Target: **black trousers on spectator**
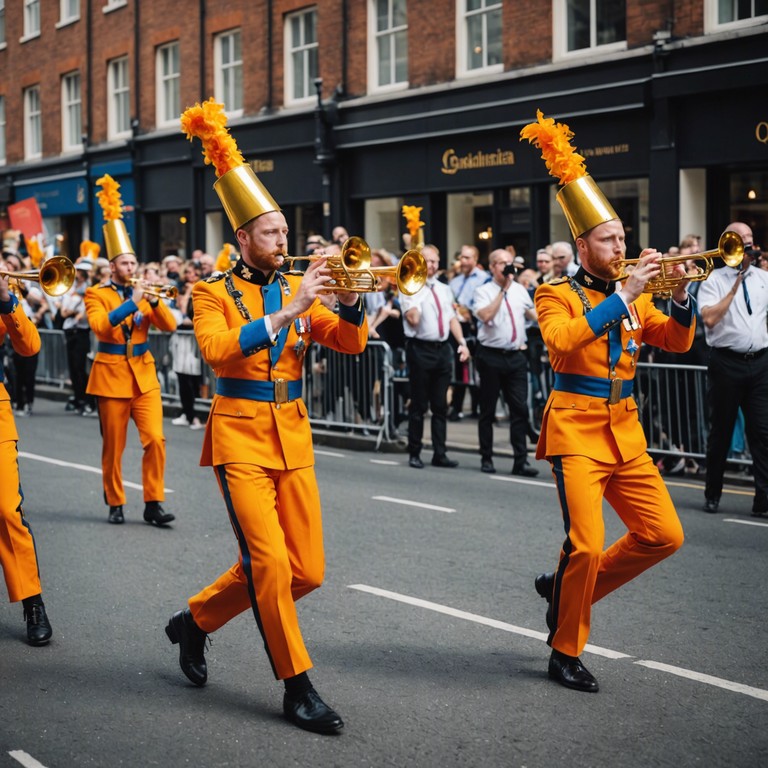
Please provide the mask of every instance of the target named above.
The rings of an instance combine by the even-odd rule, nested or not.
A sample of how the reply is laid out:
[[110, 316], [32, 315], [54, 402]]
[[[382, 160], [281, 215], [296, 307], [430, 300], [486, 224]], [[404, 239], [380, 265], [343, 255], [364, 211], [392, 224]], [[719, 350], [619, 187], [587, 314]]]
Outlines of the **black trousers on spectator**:
[[14, 397], [17, 410], [22, 410], [26, 404], [31, 407], [34, 402], [35, 394], [35, 379], [39, 356], [39, 353], [28, 357], [21, 356], [14, 351], [13, 356], [14, 367], [16, 373], [15, 380]]
[[427, 409], [431, 409], [431, 436], [434, 457], [443, 457], [446, 453], [447, 409], [447, 392], [453, 372], [453, 354], [449, 342], [432, 342], [409, 338], [406, 342], [406, 356], [410, 386], [410, 397], [408, 437], [408, 448], [410, 456], [418, 455], [422, 448], [424, 420]]
[[81, 408], [87, 402], [86, 391], [88, 378], [87, 369], [87, 358], [91, 345], [89, 328], [69, 329], [65, 331], [67, 357], [70, 377], [72, 383], [75, 406]]
[[190, 424], [191, 424], [195, 416], [195, 401], [199, 394], [202, 377], [201, 375], [194, 375], [177, 373], [178, 384], [179, 388], [179, 395], [182, 411], [186, 416]]
[[520, 466], [527, 461], [527, 447], [528, 407], [527, 403], [528, 383], [528, 366], [525, 352], [516, 350], [505, 351], [484, 346], [478, 344], [475, 360], [480, 379], [480, 412], [478, 424], [479, 443], [481, 458], [491, 460], [493, 453], [493, 425], [497, 401], [500, 393], [509, 408], [510, 428], [510, 441], [514, 454], [514, 466]]
[[726, 349], [712, 348], [709, 361], [707, 393], [710, 427], [707, 448], [705, 498], [718, 500], [722, 492], [723, 478], [738, 408], [742, 409], [745, 419], [745, 431], [753, 461], [755, 488], [753, 509], [760, 511], [768, 509], [768, 351], [763, 350], [755, 357], [750, 358]]

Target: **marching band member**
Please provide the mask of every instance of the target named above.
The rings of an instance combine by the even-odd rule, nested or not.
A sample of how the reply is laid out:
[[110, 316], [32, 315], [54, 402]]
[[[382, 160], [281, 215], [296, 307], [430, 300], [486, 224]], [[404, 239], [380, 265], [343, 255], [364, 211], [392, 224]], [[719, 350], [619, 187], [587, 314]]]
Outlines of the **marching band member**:
[[[41, 595], [41, 585], [35, 543], [30, 526], [24, 515], [22, 507], [24, 497], [20, 486], [17, 444], [18, 438], [9, 396], [3, 382], [3, 368], [0, 363], [0, 478], [0, 560], [10, 602], [22, 601], [27, 625], [27, 639], [31, 646], [47, 645], [52, 635], [52, 630]], [[41, 344], [38, 330], [24, 313], [17, 298], [10, 291], [8, 278], [0, 275], [0, 347], [8, 334], [15, 353], [28, 357], [39, 352]]]
[[166, 525], [175, 519], [174, 515], [165, 511], [161, 505], [164, 499], [165, 444], [161, 395], [154, 359], [149, 349], [147, 339], [150, 326], [155, 325], [159, 330], [171, 332], [176, 329], [176, 322], [169, 307], [156, 296], [145, 293], [141, 283], [132, 286], [131, 280], [136, 274], [138, 262], [123, 221], [118, 184], [108, 174], [96, 181], [103, 189], [97, 194], [105, 215], [104, 235], [111, 274], [111, 281], [86, 289], [85, 302], [89, 324], [98, 341], [97, 353], [89, 376], [87, 394], [96, 396], [102, 436], [102, 466], [105, 501], [109, 506], [108, 523], [122, 524], [124, 520], [123, 506], [126, 501], [122, 478], [122, 456], [126, 443], [128, 421], [131, 417], [136, 424], [143, 448], [142, 477], [145, 522], [159, 526]]
[[321, 585], [324, 572], [321, 513], [307, 408], [301, 398], [303, 359], [312, 340], [341, 352], [357, 354], [364, 350], [368, 334], [362, 300], [354, 293], [339, 293], [339, 315], [325, 308], [317, 297], [331, 277], [323, 258], [311, 264], [303, 277], [280, 273], [288, 230], [282, 212], [242, 157], [227, 130], [223, 106], [210, 100], [185, 111], [181, 126], [189, 138], [201, 137], [207, 162], [214, 164], [218, 178], [215, 187], [234, 230], [242, 256], [232, 269], [197, 283], [193, 291], [195, 332], [203, 356], [216, 372], [217, 388], [205, 434], [201, 463], [214, 469], [238, 545], [238, 562], [188, 601], [188, 607], [172, 616], [166, 629], [170, 641], [180, 646], [180, 668], [199, 687], [207, 682], [207, 666], [203, 655], [206, 636], [249, 608], [253, 611], [275, 677], [285, 682], [284, 717], [299, 727], [321, 734], [337, 733], [344, 725], [340, 716], [320, 699], [306, 674], [312, 665], [299, 628], [295, 602]]
[[[548, 644], [552, 647], [548, 675], [560, 684], [580, 691], [597, 692], [599, 683], [578, 658], [588, 641], [592, 605], [677, 550], [683, 543], [683, 531], [667, 489], [650, 456], [632, 392], [639, 349], [643, 341], [673, 352], [686, 352], [694, 338], [695, 322], [686, 281], [681, 279], [673, 291], [671, 317], [654, 308], [650, 294], [643, 292], [647, 282], [661, 273], [660, 252], [646, 248], [632, 272], [620, 285], [616, 282], [625, 253], [625, 235], [622, 223], [584, 167], [583, 158], [570, 147], [571, 130], [538, 113], [538, 122], [525, 127], [520, 135], [541, 148], [551, 174], [565, 185], [556, 196], [566, 215], [582, 265], [574, 277], [564, 276], [538, 288], [534, 297], [542, 335], [555, 375], [554, 386], [545, 408], [536, 457], [550, 460], [562, 511], [566, 536], [555, 572], [541, 574], [534, 580], [537, 593], [547, 601]], [[626, 534], [604, 549], [603, 497], [611, 504], [627, 528]], [[679, 264], [673, 270], [682, 277], [685, 269]]]

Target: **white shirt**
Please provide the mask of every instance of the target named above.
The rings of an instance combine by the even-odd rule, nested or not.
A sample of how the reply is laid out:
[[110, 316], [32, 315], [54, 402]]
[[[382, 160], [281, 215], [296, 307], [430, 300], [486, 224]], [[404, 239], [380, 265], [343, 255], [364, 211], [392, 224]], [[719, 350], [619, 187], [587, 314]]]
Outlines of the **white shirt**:
[[[768, 310], [768, 272], [751, 265], [746, 272], [744, 278], [722, 320], [712, 328], [705, 327], [705, 336], [707, 344], [712, 347], [727, 348], [737, 353], [755, 352], [768, 347], [768, 328], [766, 321]], [[698, 292], [698, 301], [699, 309], [717, 304], [733, 289], [738, 273], [737, 268], [723, 267], [712, 272], [706, 281], [702, 282]], [[743, 285], [745, 284], [749, 296], [752, 315], [748, 312]]]
[[[446, 341], [450, 332], [450, 320], [456, 316], [453, 303], [453, 294], [448, 285], [432, 279], [426, 283], [414, 296], [400, 295], [400, 303], [403, 319], [404, 331], [406, 338], [417, 338], [423, 341]], [[412, 326], [405, 318], [408, 310], [414, 307], [418, 307], [421, 313], [420, 320], [417, 326]], [[442, 316], [442, 335], [439, 329], [439, 324], [438, 302]]]
[[[533, 309], [534, 305], [527, 290], [517, 282], [512, 282], [507, 292], [506, 301], [502, 299], [496, 315], [486, 323], [478, 320], [478, 342], [484, 346], [507, 350], [524, 348], [527, 343], [525, 312]], [[477, 317], [477, 311], [490, 305], [502, 289], [494, 280], [477, 288], [474, 295], [474, 310]], [[514, 320], [514, 342], [513, 339], [513, 318]]]

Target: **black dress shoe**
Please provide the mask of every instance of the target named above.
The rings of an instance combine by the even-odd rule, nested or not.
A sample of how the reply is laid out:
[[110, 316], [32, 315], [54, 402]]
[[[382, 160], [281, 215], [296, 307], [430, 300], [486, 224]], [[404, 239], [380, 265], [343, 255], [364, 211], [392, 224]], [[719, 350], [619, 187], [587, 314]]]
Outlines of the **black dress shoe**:
[[27, 637], [28, 643], [32, 646], [40, 646], [45, 645], [50, 641], [52, 634], [52, 628], [49, 621], [42, 600], [24, 607], [24, 616], [27, 626]]
[[436, 467], [449, 468], [454, 468], [458, 466], [459, 462], [455, 460], [450, 459], [445, 455], [440, 456], [433, 456], [431, 464]]
[[287, 692], [284, 697], [283, 706], [284, 715], [288, 721], [305, 730], [320, 734], [336, 734], [342, 729], [344, 724], [341, 718], [335, 711], [325, 704], [313, 688], [296, 698], [289, 698]]
[[598, 682], [594, 677], [584, 666], [578, 657], [568, 656], [553, 649], [549, 662], [548, 671], [549, 677], [562, 685], [566, 687], [585, 692], [597, 692], [599, 688]]
[[207, 665], [204, 657], [206, 634], [196, 624], [188, 608], [183, 611], [176, 612], [171, 618], [165, 630], [168, 637], [172, 644], [179, 644], [180, 648], [179, 662], [182, 670], [189, 680], [197, 686], [203, 686], [207, 680]]
[[483, 473], [494, 474], [497, 472], [491, 460], [482, 460], [481, 465], [481, 470]]
[[526, 462], [519, 465], [514, 466], [511, 472], [512, 475], [517, 475], [525, 477], [534, 477], [538, 475], [539, 471], [531, 466]]
[[463, 413], [455, 410], [451, 410], [447, 416], [447, 420], [453, 422], [457, 422], [463, 418]]
[[175, 520], [175, 514], [165, 512], [159, 502], [154, 501], [146, 502], [143, 516], [145, 522], [152, 524], [163, 526]]
[[759, 517], [764, 517], [768, 516], [768, 508], [762, 509], [757, 508], [753, 508], [751, 512], [751, 516], [761, 518]]
[[123, 509], [122, 505], [117, 505], [115, 506], [110, 506], [109, 509], [108, 522], [112, 524], [124, 524], [124, 518]]
[[424, 463], [418, 455], [411, 455], [408, 463], [410, 467], [418, 469], [424, 469]]
[[703, 507], [703, 511], [710, 513], [716, 513], [718, 510], [719, 500], [715, 499], [706, 499]]
[[536, 592], [547, 601], [546, 622], [548, 628], [550, 632], [554, 630], [554, 625], [551, 604], [553, 598], [554, 584], [554, 573], [550, 572], [548, 573], [543, 573], [536, 577], [534, 583]]

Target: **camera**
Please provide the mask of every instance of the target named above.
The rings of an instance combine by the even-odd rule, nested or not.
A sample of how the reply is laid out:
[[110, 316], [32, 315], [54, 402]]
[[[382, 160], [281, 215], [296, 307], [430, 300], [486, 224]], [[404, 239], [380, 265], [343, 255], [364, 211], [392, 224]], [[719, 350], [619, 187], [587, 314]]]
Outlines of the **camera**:
[[504, 277], [511, 275], [515, 275], [518, 271], [518, 267], [514, 263], [510, 263], [505, 266], [502, 273]]
[[751, 258], [754, 262], [760, 257], [762, 252], [760, 248], [753, 245], [753, 246], [744, 248], [744, 256]]

